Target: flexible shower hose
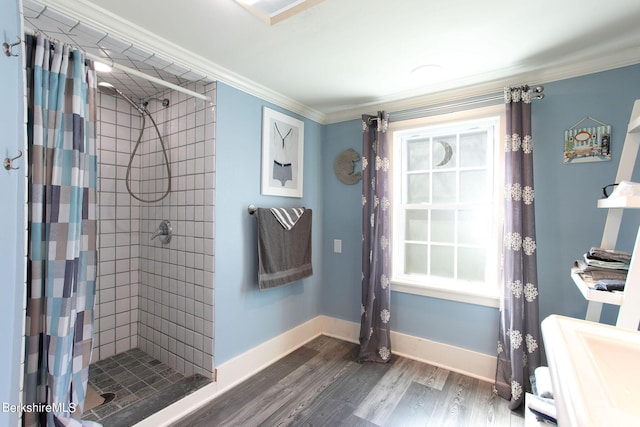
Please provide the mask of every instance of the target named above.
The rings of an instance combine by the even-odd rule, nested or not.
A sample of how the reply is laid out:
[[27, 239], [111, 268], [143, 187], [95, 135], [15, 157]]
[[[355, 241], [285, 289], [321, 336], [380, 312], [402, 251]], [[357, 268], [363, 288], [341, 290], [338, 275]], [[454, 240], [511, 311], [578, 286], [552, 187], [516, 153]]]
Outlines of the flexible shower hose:
[[[129, 161], [127, 168], [125, 181], [127, 190], [132, 197], [144, 203], [151, 203], [163, 200], [169, 193], [171, 189], [171, 171], [165, 146], [159, 130], [153, 118], [148, 111], [145, 109], [141, 111], [142, 124], [139, 136], [137, 140]], [[130, 175], [132, 163], [142, 139], [146, 124], [145, 115], [148, 115], [155, 129], [161, 144], [163, 154], [167, 171], [167, 178], [168, 182], [166, 192], [160, 197], [153, 200], [146, 200], [135, 195], [130, 188]]]

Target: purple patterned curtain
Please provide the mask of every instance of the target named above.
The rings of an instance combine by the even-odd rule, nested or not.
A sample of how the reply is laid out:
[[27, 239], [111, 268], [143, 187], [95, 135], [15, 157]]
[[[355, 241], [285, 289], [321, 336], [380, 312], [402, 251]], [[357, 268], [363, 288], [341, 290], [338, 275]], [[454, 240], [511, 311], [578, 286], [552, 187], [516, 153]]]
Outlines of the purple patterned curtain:
[[362, 211], [363, 240], [362, 245], [362, 295], [359, 361], [389, 362], [391, 354], [390, 333], [390, 211], [390, 148], [388, 138], [388, 113], [378, 112], [377, 116], [362, 115], [363, 134], [362, 166], [363, 170]]
[[531, 132], [531, 92], [527, 86], [515, 88], [505, 88], [506, 120], [505, 163], [505, 209], [503, 247], [502, 297], [500, 316], [496, 377], [495, 384], [497, 392], [506, 399], [510, 400], [510, 409], [517, 409], [523, 402], [525, 389], [530, 389], [529, 378], [540, 363], [541, 343], [539, 321], [535, 223], [534, 212], [533, 151]]

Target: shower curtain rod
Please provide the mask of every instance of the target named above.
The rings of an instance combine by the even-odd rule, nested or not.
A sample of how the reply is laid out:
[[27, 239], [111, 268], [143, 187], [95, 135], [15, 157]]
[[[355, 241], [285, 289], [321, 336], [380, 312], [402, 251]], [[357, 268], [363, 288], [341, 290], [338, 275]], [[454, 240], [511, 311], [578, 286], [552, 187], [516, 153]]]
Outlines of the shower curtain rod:
[[85, 57], [93, 61], [103, 63], [124, 72], [147, 80], [185, 94], [207, 101], [211, 102], [211, 97], [190, 90], [172, 83], [136, 70], [117, 63], [112, 60], [99, 57], [86, 52]]
[[[127, 73], [166, 87], [185, 94], [210, 102], [213, 100], [210, 97], [190, 90], [175, 84], [147, 74], [115, 62], [109, 58], [104, 58], [88, 53], [90, 52], [83, 51], [86, 58], [96, 62], [100, 62]], [[38, 34], [38, 31], [34, 31], [28, 28], [24, 29], [25, 34], [34, 35]], [[46, 36], [52, 40], [50, 37]]]

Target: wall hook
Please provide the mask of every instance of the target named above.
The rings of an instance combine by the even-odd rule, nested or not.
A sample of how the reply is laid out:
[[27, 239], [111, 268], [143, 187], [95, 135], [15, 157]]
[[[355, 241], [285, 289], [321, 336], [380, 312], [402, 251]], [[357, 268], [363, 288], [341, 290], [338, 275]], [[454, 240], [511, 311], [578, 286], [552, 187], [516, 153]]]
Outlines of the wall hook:
[[20, 168], [18, 167], [13, 167], [13, 161], [17, 160], [18, 158], [22, 157], [23, 153], [22, 150], [19, 150], [20, 154], [17, 156], [13, 158], [6, 157], [4, 160], [4, 166], [6, 170], [16, 170]]
[[21, 44], [21, 40], [22, 39], [18, 38], [18, 41], [14, 43], [10, 44], [6, 42], [2, 43], [3, 51], [6, 56], [10, 57], [12, 56], [16, 57], [20, 55], [12, 53], [12, 51], [13, 47]]

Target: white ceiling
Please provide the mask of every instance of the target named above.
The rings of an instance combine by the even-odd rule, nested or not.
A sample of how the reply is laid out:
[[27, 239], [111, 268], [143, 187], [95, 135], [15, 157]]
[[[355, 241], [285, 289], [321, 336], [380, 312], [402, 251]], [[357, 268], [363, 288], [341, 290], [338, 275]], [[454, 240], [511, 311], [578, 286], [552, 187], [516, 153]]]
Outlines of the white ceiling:
[[[539, 0], [532, 2], [517, 0], [462, 0], [454, 1], [416, 0], [326, 0], [271, 27], [232, 0], [41, 0], [133, 44], [164, 56], [171, 55], [179, 63], [209, 77], [264, 97], [322, 122], [331, 122], [383, 106], [410, 107], [419, 101], [441, 99], [446, 94], [458, 93], [466, 96], [499, 91], [506, 84], [541, 83], [640, 62], [640, 0]], [[410, 70], [425, 64], [436, 64], [440, 67], [422, 76], [411, 75]]]

